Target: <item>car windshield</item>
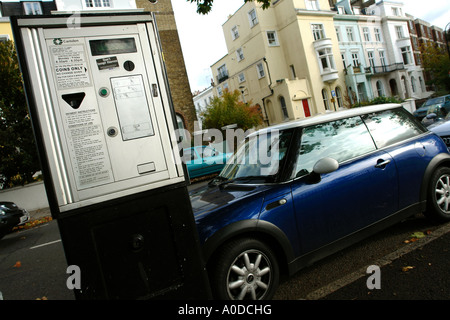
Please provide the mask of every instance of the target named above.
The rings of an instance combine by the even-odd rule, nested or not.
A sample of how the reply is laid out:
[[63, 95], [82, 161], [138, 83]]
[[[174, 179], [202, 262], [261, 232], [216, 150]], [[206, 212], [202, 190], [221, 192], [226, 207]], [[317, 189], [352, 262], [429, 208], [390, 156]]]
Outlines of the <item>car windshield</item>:
[[270, 182], [274, 180], [278, 173], [280, 168], [280, 162], [284, 160], [292, 134], [292, 130], [285, 130], [283, 131], [273, 130], [253, 135], [246, 138], [243, 144], [240, 145], [235, 153], [230, 159], [222, 171], [216, 179], [220, 181], [253, 180], [262, 180], [265, 182]]

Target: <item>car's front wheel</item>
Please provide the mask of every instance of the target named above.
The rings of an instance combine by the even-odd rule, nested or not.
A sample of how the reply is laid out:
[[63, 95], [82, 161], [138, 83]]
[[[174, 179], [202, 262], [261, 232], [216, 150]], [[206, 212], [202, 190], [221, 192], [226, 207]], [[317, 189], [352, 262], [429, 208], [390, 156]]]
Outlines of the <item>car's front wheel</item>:
[[274, 294], [279, 282], [279, 266], [275, 255], [272, 249], [264, 243], [256, 239], [249, 238], [239, 239], [229, 242], [222, 247], [214, 264], [209, 273], [213, 292], [215, 298], [223, 300], [264, 300], [271, 299]]
[[442, 221], [450, 221], [450, 168], [442, 167], [435, 171], [431, 179], [429, 192], [428, 196], [427, 207], [427, 215], [435, 219]]

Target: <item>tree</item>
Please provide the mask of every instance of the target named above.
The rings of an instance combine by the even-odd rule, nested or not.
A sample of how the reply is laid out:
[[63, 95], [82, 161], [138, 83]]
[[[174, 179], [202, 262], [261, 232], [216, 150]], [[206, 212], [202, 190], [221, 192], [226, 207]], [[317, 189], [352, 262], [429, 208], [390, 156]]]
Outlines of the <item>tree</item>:
[[4, 187], [8, 187], [17, 184], [24, 184], [33, 181], [33, 174], [40, 169], [35, 142], [23, 87], [22, 79], [18, 64], [16, 52], [14, 45], [12, 41], [8, 41], [0, 44], [0, 158], [0, 174], [3, 180]]
[[210, 129], [215, 128], [219, 129], [228, 125], [236, 124], [238, 128], [243, 129], [244, 131], [262, 124], [262, 119], [259, 107], [255, 105], [251, 107], [251, 100], [248, 104], [238, 100], [241, 94], [239, 90], [235, 90], [233, 93], [226, 89], [225, 88], [222, 97], [214, 97], [210, 105], [202, 115], [204, 117], [203, 126], [206, 129]]
[[[195, 2], [197, 5], [197, 13], [202, 14], [207, 14], [211, 11], [213, 4], [214, 0], [185, 0], [192, 3]], [[248, 2], [255, 1], [262, 4], [262, 8], [265, 9], [269, 7], [271, 2], [271, 0], [244, 0], [244, 2]], [[221, 1], [225, 1], [227, 0], [223, 0]]]
[[450, 90], [450, 79], [449, 75], [450, 69], [450, 62], [449, 57], [445, 49], [438, 47], [431, 43], [421, 44], [420, 48], [422, 55], [422, 64], [424, 71], [430, 75], [430, 79], [427, 84], [429, 85], [433, 85], [436, 87], [436, 91], [441, 92], [445, 92]]

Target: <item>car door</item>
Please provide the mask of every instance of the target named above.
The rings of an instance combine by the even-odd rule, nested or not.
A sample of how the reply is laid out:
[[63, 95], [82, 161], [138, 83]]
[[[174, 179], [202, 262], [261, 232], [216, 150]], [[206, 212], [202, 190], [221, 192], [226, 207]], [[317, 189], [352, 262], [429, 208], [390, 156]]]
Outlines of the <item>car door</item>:
[[402, 108], [388, 110], [374, 114], [364, 115], [363, 119], [375, 141], [378, 148], [383, 150], [391, 155], [394, 160], [398, 171], [399, 205], [399, 209], [406, 208], [419, 202], [422, 182], [425, 171], [431, 159], [437, 154], [446, 150], [440, 150], [441, 144], [436, 144], [434, 139], [428, 135], [423, 135], [426, 131], [423, 127], [419, 125], [414, 117], [408, 112]]
[[[392, 157], [386, 152], [377, 150], [371, 137], [362, 119], [358, 116], [353, 118], [345, 119], [317, 125], [303, 129], [298, 158], [295, 168], [296, 176], [292, 185], [292, 194], [300, 245], [302, 254], [312, 251], [361, 229], [397, 211], [397, 172]], [[331, 157], [339, 162], [339, 168], [333, 172], [321, 175], [320, 180], [311, 178], [311, 172], [315, 163], [325, 157]]]

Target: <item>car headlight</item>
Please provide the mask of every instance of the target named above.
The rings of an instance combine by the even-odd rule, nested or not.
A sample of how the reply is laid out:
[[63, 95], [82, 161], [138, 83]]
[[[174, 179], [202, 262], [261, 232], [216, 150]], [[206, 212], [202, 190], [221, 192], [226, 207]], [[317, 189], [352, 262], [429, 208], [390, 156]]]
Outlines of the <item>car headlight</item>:
[[4, 211], [0, 209], [0, 215], [6, 215], [5, 211]]

